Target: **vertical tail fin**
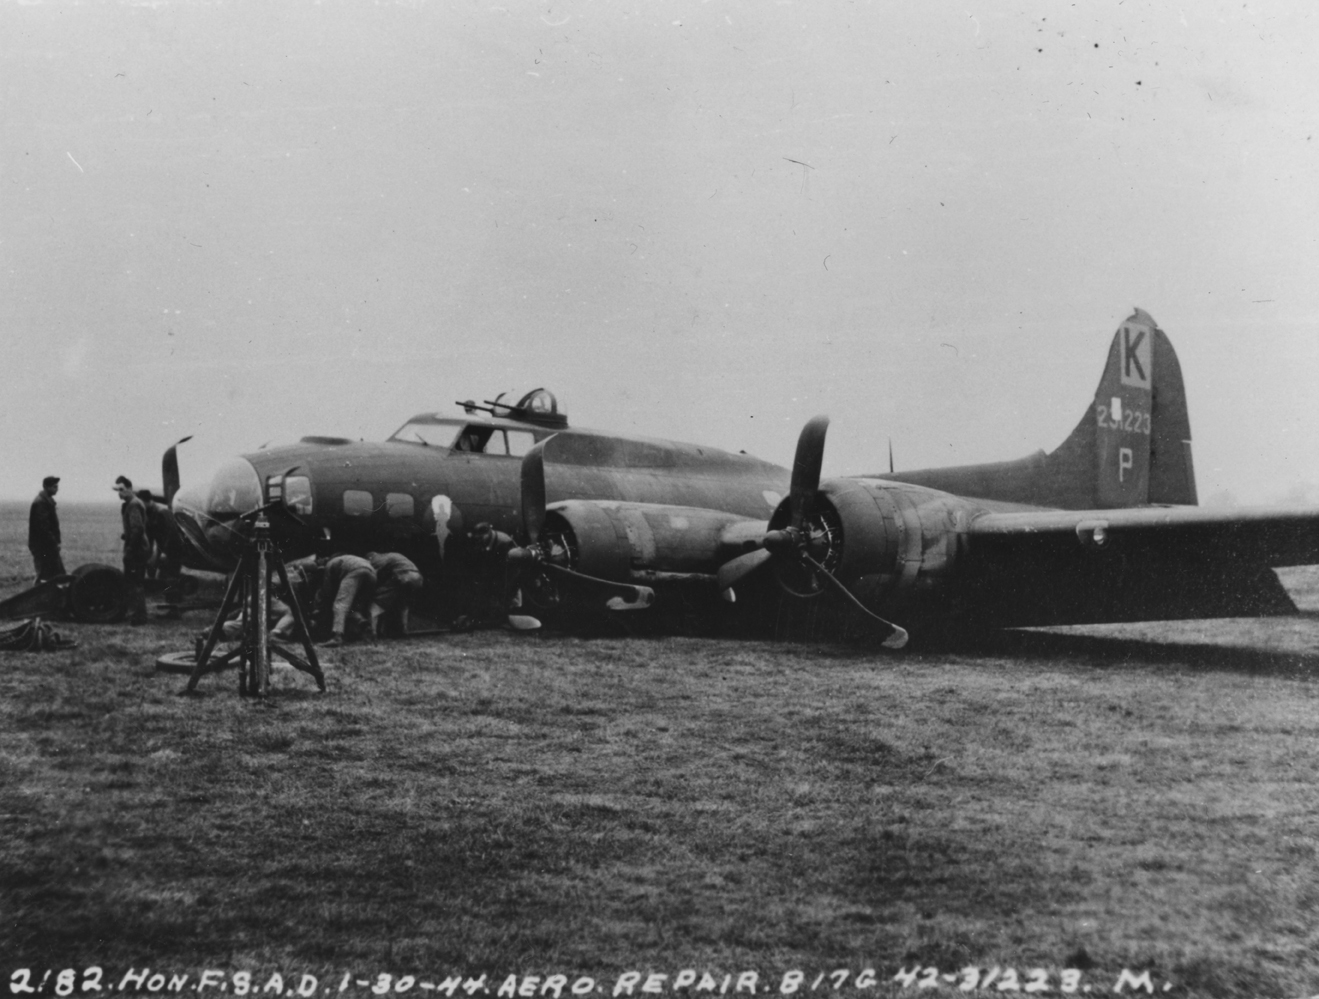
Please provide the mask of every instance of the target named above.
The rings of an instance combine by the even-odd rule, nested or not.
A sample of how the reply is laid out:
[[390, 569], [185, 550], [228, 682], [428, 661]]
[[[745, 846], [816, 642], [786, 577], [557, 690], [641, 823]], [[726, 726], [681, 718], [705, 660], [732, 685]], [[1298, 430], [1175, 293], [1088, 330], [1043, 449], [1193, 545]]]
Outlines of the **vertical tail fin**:
[[1120, 326], [1112, 342], [1104, 371], [1092, 406], [1066, 441], [1046, 459], [1056, 479], [1071, 479], [1067, 507], [1115, 508], [1159, 504], [1195, 504], [1197, 500], [1191, 453], [1189, 420], [1180, 366], [1170, 341], [1149, 314], [1138, 308]]

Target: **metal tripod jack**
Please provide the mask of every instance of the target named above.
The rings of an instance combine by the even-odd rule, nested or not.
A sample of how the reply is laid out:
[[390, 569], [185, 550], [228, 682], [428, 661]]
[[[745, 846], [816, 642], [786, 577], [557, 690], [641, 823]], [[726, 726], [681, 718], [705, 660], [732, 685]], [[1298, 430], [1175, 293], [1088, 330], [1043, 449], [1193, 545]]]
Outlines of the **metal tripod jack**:
[[[323, 693], [327, 688], [312, 642], [306, 620], [292, 587], [277, 546], [272, 538], [266, 514], [270, 507], [266, 506], [243, 516], [253, 522], [252, 542], [241, 557], [239, 566], [230, 579], [220, 610], [204, 642], [200, 644], [185, 692], [194, 692], [199, 679], [208, 672], [217, 672], [237, 662], [239, 669], [239, 694], [245, 696], [266, 697], [270, 689], [271, 654], [275, 653], [297, 669], [312, 676]], [[289, 600], [305, 659], [284, 644], [270, 638], [271, 571], [277, 572]], [[241, 608], [242, 635], [238, 645], [212, 663], [211, 657], [223, 632], [223, 627], [234, 608]]]

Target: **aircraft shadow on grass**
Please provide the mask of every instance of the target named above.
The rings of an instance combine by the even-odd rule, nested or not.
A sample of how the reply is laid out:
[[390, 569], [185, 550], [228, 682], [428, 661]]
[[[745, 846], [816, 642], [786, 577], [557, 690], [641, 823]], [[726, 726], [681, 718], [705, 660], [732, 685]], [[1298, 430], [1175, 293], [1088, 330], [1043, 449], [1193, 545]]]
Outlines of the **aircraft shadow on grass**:
[[1319, 677], [1319, 649], [1287, 650], [1205, 643], [1157, 641], [1131, 637], [1030, 630], [1006, 630], [983, 634], [963, 643], [950, 643], [942, 647], [944, 651], [956, 652], [962, 657], [991, 657], [1038, 664], [1076, 662], [1096, 669], [1135, 667], [1204, 672], [1228, 672], [1251, 676], [1291, 678]]

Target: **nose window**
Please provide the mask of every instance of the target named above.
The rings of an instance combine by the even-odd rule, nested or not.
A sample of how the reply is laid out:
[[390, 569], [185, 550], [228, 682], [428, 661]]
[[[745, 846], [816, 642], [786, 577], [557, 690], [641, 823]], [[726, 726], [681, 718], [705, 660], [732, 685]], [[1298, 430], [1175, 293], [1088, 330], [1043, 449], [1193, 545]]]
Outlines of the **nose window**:
[[261, 506], [261, 484], [252, 465], [244, 459], [236, 458], [225, 462], [216, 472], [212, 480], [207, 512], [212, 516], [235, 515], [249, 512]]
[[286, 476], [283, 482], [283, 497], [286, 507], [296, 514], [307, 516], [311, 515], [313, 506], [310, 481], [307, 476]]

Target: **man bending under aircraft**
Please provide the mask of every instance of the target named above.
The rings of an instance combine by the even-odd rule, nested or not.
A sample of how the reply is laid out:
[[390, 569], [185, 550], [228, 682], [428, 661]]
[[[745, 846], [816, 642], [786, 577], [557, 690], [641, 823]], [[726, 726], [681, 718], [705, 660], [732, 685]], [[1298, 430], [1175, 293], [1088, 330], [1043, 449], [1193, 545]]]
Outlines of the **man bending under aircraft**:
[[391, 633], [406, 634], [407, 630], [409, 609], [423, 585], [423, 577], [414, 563], [402, 555], [394, 552], [367, 552], [366, 557], [376, 574], [376, 586], [374, 600], [371, 606], [371, 629], [373, 634], [380, 635], [385, 630]]
[[376, 585], [376, 574], [369, 561], [360, 557], [347, 554], [338, 554], [328, 560], [318, 599], [317, 618], [322, 622], [332, 614], [331, 638], [324, 645], [337, 646], [357, 636], [369, 620], [367, 616]]

